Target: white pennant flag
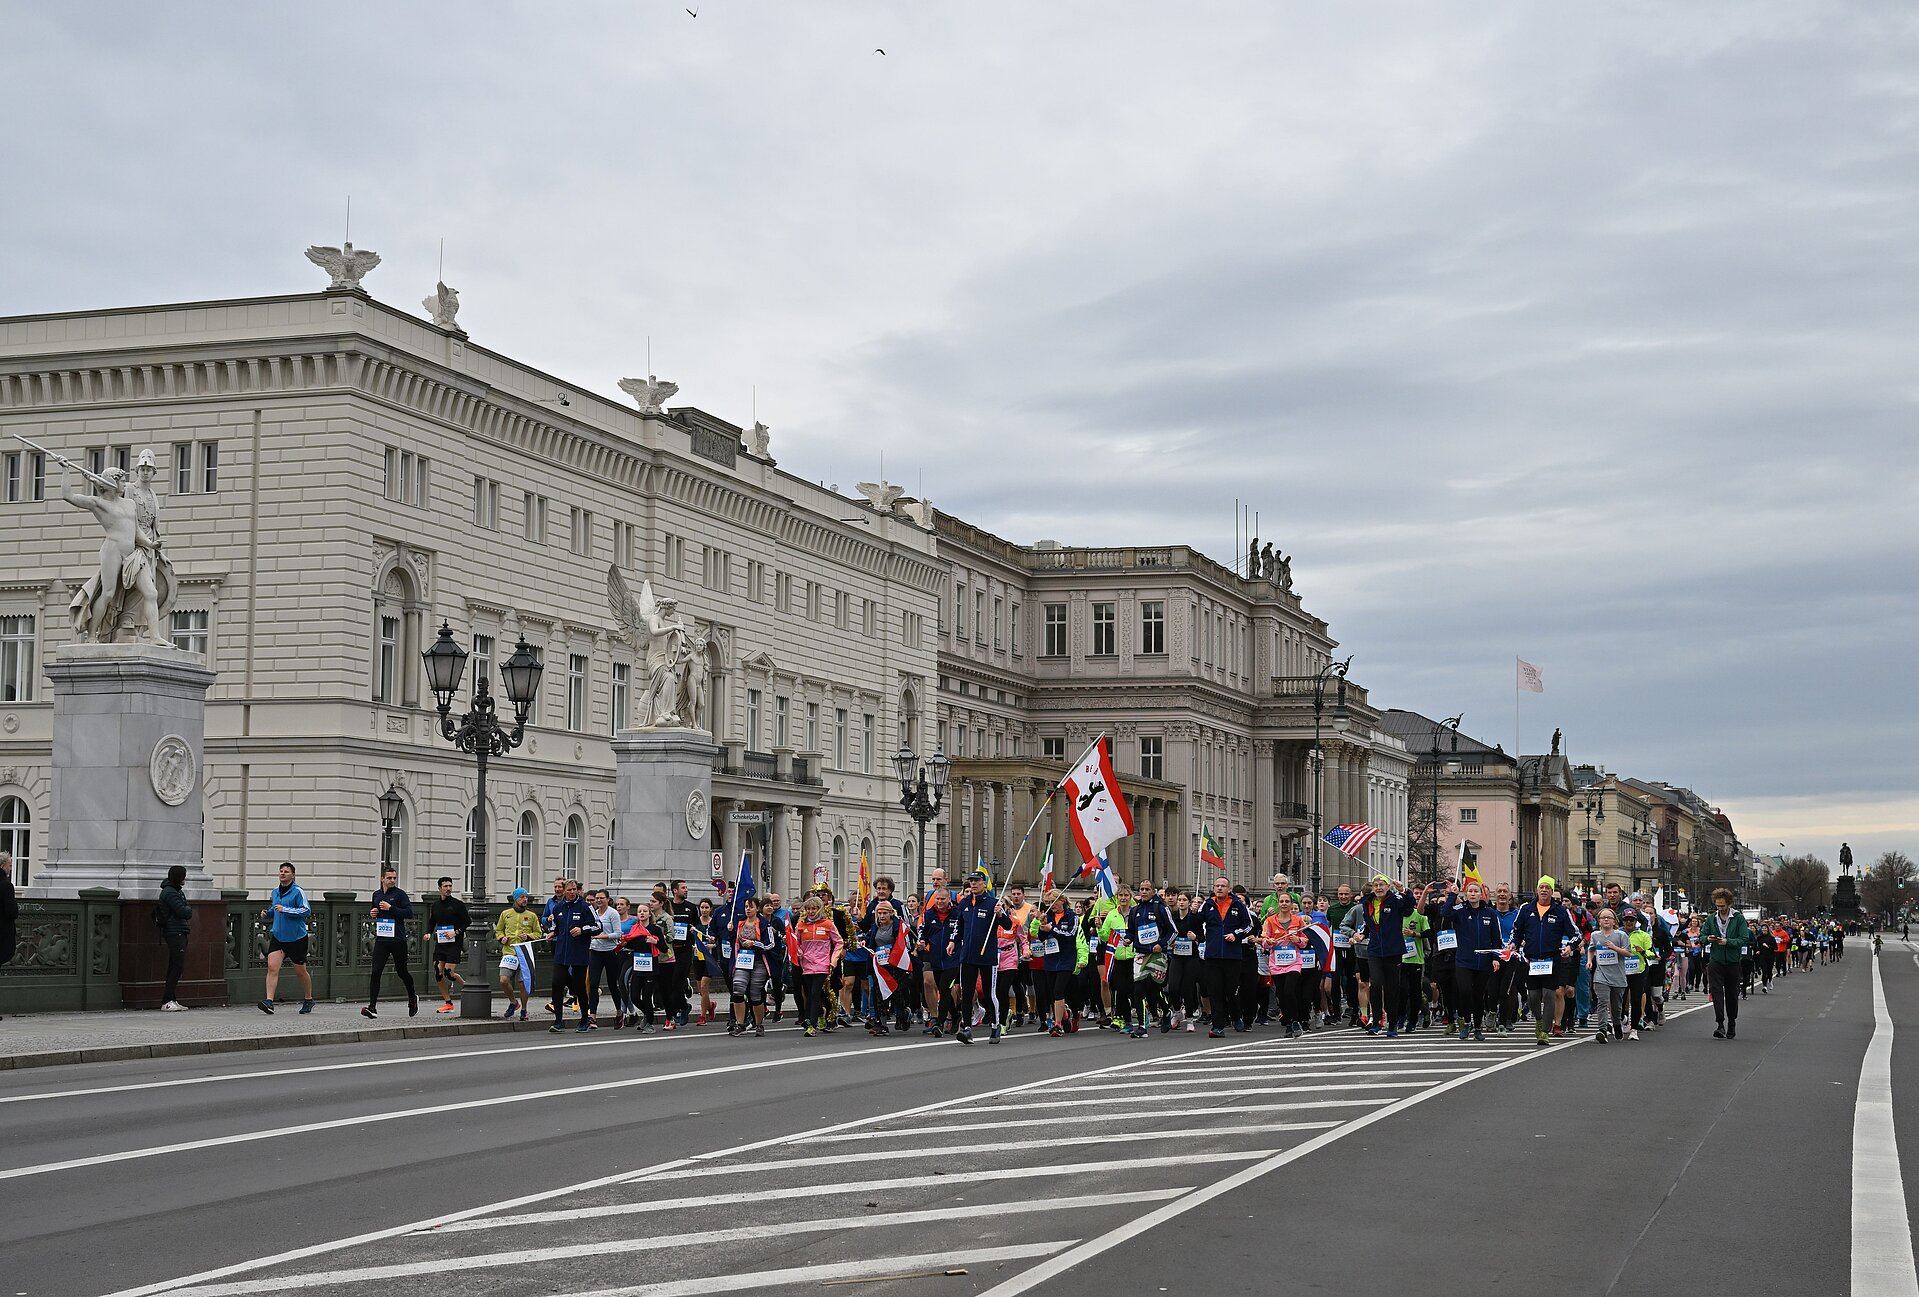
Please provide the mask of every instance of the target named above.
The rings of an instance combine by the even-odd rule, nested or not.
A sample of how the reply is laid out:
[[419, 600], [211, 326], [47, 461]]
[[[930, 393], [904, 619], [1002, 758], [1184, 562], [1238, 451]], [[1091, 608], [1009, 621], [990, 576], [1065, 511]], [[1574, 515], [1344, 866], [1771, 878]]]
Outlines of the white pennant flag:
[[1543, 676], [1539, 667], [1516, 657], [1516, 690], [1543, 694]]

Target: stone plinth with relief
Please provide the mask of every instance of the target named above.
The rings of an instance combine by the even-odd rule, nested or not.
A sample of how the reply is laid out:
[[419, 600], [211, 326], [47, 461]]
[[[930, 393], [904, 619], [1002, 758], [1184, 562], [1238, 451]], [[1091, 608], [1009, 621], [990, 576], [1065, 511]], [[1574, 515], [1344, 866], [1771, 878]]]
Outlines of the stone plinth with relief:
[[624, 731], [612, 742], [616, 765], [614, 817], [616, 832], [611, 871], [612, 888], [638, 893], [653, 882], [679, 878], [695, 881], [709, 876], [711, 853], [716, 847], [710, 832], [712, 775], [719, 749], [706, 732], [679, 728], [653, 728]]
[[202, 780], [205, 696], [216, 675], [192, 654], [155, 644], [65, 644], [44, 666], [53, 688], [52, 782], [45, 862], [28, 891], [29, 895], [72, 897], [82, 888], [115, 888], [123, 898], [153, 898], [170, 866], [185, 866], [189, 900], [215, 900], [219, 893], [204, 868]]

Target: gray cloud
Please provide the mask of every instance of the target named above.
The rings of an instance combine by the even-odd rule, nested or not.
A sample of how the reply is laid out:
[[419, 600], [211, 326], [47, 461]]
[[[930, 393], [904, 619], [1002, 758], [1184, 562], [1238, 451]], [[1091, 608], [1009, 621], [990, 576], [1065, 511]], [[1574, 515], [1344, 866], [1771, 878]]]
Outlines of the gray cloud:
[[409, 304], [432, 282], [440, 237], [476, 340], [605, 391], [652, 355], [694, 403], [743, 419], [752, 384], [788, 468], [840, 483], [886, 467], [951, 510], [1016, 539], [1198, 543], [1229, 559], [1233, 498], [1250, 499], [1378, 699], [1433, 712], [1464, 710], [1482, 738], [1511, 743], [1510, 656], [1545, 666], [1549, 694], [1526, 700], [1528, 747], [1561, 724], [1576, 755], [1694, 787], [1808, 850], [1868, 806], [1886, 846], [1919, 838], [1911, 655], [1919, 457], [1911, 431], [1919, 181], [1914, 16], [1894, 4], [1494, 5], [1032, 4], [787, 6], [708, 0], [695, 23], [677, 6], [335, 5], [323, 26], [290, 11], [238, 4], [13, 8], [0, 73], [26, 124], [3, 141], [9, 313], [316, 288], [298, 248], [337, 236], [344, 195], [354, 194], [356, 241], [387, 257], [368, 287]]

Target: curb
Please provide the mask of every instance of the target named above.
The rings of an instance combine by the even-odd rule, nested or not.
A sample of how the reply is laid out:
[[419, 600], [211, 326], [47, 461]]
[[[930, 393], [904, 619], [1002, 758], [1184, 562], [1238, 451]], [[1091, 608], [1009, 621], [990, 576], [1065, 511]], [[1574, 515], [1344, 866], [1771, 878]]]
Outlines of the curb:
[[0, 1056], [0, 1071], [102, 1062], [212, 1055], [309, 1046], [511, 1033], [546, 1028], [544, 1023], [498, 1020], [462, 1022], [437, 1026], [414, 1026], [392, 1029], [326, 1031], [294, 1035], [220, 1038], [163, 1042], [141, 1045], [105, 1046]]

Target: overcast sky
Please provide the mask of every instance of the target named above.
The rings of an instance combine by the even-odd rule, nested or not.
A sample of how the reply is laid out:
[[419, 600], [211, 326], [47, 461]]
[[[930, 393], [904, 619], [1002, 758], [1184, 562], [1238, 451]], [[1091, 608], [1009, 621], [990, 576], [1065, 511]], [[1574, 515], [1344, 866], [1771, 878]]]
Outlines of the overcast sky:
[[880, 471], [950, 511], [1017, 541], [1196, 544], [1230, 562], [1235, 496], [1250, 502], [1379, 703], [1465, 717], [1468, 733], [1513, 747], [1512, 656], [1540, 664], [1548, 692], [1526, 698], [1525, 749], [1561, 726], [1572, 758], [1697, 788], [1760, 848], [1918, 852], [1919, 443], [1912, 433], [1919, 318], [1919, 21], [1907, 3], [1609, 3], [850, 3], [642, 0], [613, 4], [56, 4], [4, 2], [0, 74], [10, 125], [0, 143], [1, 313], [313, 291], [325, 282], [300, 249], [339, 241], [349, 192], [354, 242], [384, 256], [367, 289], [412, 309], [434, 282], [439, 243], [474, 341], [606, 393], [652, 358], [688, 402], [744, 423], [754, 388], [783, 468], [847, 487]]

